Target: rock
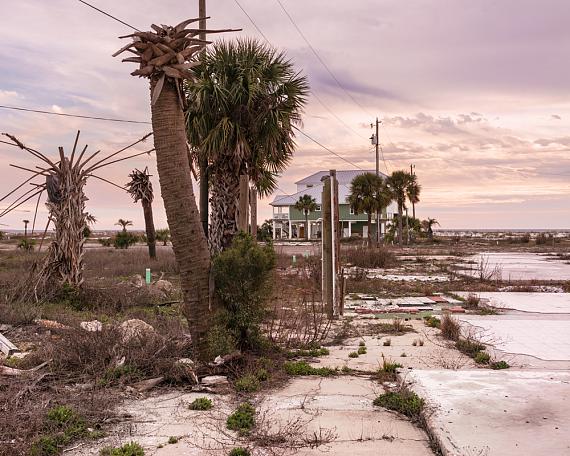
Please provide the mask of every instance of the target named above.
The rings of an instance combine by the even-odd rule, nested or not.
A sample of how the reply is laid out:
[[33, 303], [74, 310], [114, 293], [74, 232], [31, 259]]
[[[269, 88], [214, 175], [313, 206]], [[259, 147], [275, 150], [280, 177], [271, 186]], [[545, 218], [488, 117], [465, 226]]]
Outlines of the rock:
[[227, 385], [229, 384], [228, 380], [226, 376], [208, 376], [203, 378], [202, 377], [201, 384], [203, 385], [210, 386]]
[[101, 322], [97, 320], [92, 320], [94, 321], [85, 321], [80, 323], [80, 327], [85, 330], [89, 332], [98, 332], [102, 330], [103, 326]]
[[162, 279], [160, 279], [153, 284], [153, 286], [156, 290], [160, 291], [166, 295], [170, 294], [172, 292], [173, 288], [173, 287], [172, 283], [166, 280]]
[[132, 319], [124, 322], [119, 326], [123, 334], [123, 342], [128, 342], [135, 338], [138, 338], [147, 336], [156, 335], [156, 333], [153, 327], [147, 323], [141, 320], [137, 319]]
[[141, 275], [137, 274], [133, 276], [133, 277], [131, 280], [131, 284], [136, 288], [140, 288], [144, 286], [145, 285], [145, 281]]
[[181, 364], [190, 367], [194, 367], [194, 363], [195, 364], [193, 360], [189, 358], [181, 358], [176, 361], [177, 364]]
[[132, 385], [138, 392], [144, 392], [149, 390], [153, 388], [159, 384], [164, 380], [164, 377], [159, 377], [155, 378], [141, 381]]

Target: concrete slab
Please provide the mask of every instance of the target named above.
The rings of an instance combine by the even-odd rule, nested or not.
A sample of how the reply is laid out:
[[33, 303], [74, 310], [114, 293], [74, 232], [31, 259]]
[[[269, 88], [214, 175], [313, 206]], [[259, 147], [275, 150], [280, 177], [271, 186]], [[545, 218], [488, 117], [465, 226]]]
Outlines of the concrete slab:
[[563, 293], [521, 292], [480, 292], [476, 293], [464, 292], [454, 293], [465, 298], [472, 294], [474, 294], [480, 298], [488, 301], [491, 306], [502, 309], [511, 309], [526, 312], [554, 314], [570, 314], [570, 293]]
[[413, 371], [408, 378], [414, 382], [412, 386], [416, 393], [425, 398], [434, 412], [429, 421], [433, 432], [439, 438], [444, 450], [444, 455], [463, 456], [483, 455], [490, 456], [520, 456], [569, 455], [570, 449], [570, 373], [554, 371], [494, 371], [488, 370], [438, 371]]

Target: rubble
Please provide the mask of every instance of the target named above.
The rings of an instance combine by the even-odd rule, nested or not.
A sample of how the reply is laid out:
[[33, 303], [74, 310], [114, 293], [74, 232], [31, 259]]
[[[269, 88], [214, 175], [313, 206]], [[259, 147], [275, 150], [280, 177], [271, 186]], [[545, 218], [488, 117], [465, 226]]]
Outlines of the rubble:
[[80, 327], [85, 330], [89, 332], [98, 332], [102, 330], [103, 326], [101, 322], [97, 320], [92, 320], [94, 321], [85, 321], [80, 323]]
[[135, 338], [151, 335], [155, 335], [157, 334], [152, 326], [145, 322], [139, 319], [131, 319], [123, 322], [119, 327], [123, 334], [123, 342], [128, 342]]

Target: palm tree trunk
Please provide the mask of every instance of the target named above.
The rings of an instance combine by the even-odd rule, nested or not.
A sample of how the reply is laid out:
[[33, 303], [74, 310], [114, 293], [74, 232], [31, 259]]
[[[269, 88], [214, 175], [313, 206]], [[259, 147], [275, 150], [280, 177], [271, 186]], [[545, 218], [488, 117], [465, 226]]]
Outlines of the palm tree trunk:
[[213, 254], [219, 252], [230, 247], [234, 237], [238, 231], [238, 226], [237, 219], [239, 199], [239, 174], [232, 170], [222, 170], [216, 169], [211, 175], [211, 211], [209, 237], [210, 248]]
[[308, 213], [305, 212], [305, 239], [308, 240], [309, 240], [309, 236], [308, 221]]
[[[200, 359], [205, 359], [207, 346], [206, 335], [212, 320], [209, 288], [210, 258], [207, 241], [200, 220], [200, 216], [196, 203], [191, 177], [191, 171], [186, 146], [185, 120], [178, 98], [176, 87], [166, 80], [158, 100], [152, 106], [152, 123], [157, 160], [158, 174], [174, 251], [180, 271], [180, 281], [183, 294], [183, 312], [187, 319], [196, 354]], [[152, 80], [150, 88], [154, 88], [156, 81]]]
[[156, 259], [156, 236], [153, 218], [152, 203], [147, 200], [143, 199], [142, 202], [144, 217], [145, 221], [145, 225], [149, 255], [151, 259]]
[[398, 204], [398, 242], [399, 246], [402, 246], [403, 238], [403, 222], [402, 218], [403, 206], [404, 205]]
[[367, 219], [368, 233], [367, 232], [368, 243], [369, 247], [371, 244], [371, 240], [372, 232], [371, 234], [372, 228], [372, 222], [371, 224], [372, 217], [370, 213], [367, 214], [368, 220]]

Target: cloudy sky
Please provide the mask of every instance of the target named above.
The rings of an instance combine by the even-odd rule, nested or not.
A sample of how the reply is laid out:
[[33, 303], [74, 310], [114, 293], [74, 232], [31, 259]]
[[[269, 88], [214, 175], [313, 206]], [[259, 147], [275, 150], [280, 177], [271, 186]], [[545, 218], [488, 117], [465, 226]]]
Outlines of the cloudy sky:
[[[570, 228], [570, 62], [569, 0], [561, 0], [323, 0], [280, 0], [295, 22], [337, 80], [332, 78], [275, 0], [238, 0], [273, 46], [285, 50], [300, 71], [308, 76], [313, 93], [306, 108], [303, 130], [362, 169], [374, 168], [370, 123], [377, 117], [381, 118], [380, 138], [384, 155], [381, 170], [408, 169], [412, 162], [423, 188], [417, 215], [437, 218], [443, 228]], [[147, 81], [129, 76], [132, 66], [110, 56], [122, 45], [117, 36], [129, 33], [129, 29], [74, 0], [0, 0], [0, 62], [0, 104], [67, 113], [150, 121]], [[77, 129], [91, 150], [113, 151], [149, 132], [149, 125], [110, 123], [0, 110], [0, 132], [8, 132], [53, 157], [60, 145], [70, 149]], [[154, 23], [172, 24], [197, 15], [197, 0], [127, 1], [91, 0], [94, 4], [142, 30]], [[118, 217], [132, 219], [136, 228], [143, 228], [142, 210], [116, 188], [95, 180], [87, 185], [88, 210], [98, 218], [97, 229], [111, 228]], [[278, 184], [284, 193], [295, 191], [294, 181], [320, 169], [347, 169], [351, 166], [301, 136], [295, 157]], [[243, 28], [236, 36], [262, 37], [234, 0], [208, 0], [209, 26]], [[0, 144], [0, 189], [4, 194], [28, 175], [9, 166], [9, 162], [32, 168], [40, 163], [13, 148]], [[103, 170], [101, 176], [117, 183], [124, 184], [131, 168], [150, 166], [158, 189], [153, 157], [122, 163]], [[13, 212], [1, 220], [9, 228], [21, 228], [21, 220], [33, 216], [31, 212]], [[161, 198], [155, 204], [157, 228], [166, 225]], [[268, 218], [271, 212], [266, 200], [260, 204], [260, 219]], [[37, 225], [43, 227], [47, 217], [42, 203]], [[24, 207], [33, 212], [35, 200]]]

